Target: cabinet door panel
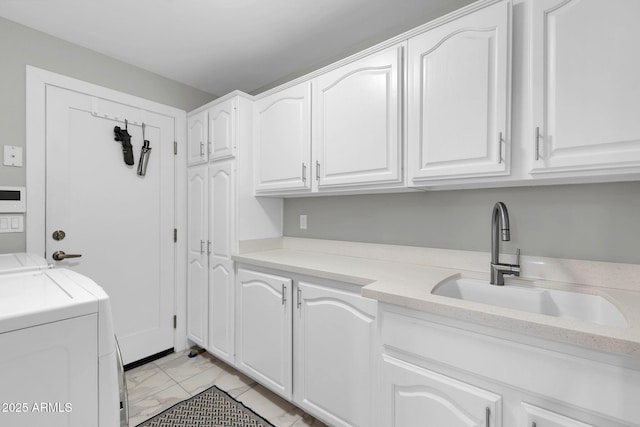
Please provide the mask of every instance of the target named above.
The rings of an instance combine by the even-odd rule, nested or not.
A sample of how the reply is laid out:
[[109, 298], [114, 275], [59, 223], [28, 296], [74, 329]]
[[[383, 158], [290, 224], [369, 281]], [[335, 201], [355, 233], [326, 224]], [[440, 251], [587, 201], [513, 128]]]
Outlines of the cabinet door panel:
[[233, 222], [235, 211], [234, 206], [234, 200], [233, 163], [230, 161], [221, 163], [217, 163], [209, 167], [209, 181], [208, 185], [209, 197], [209, 234], [211, 238], [211, 246], [210, 251], [213, 257], [220, 258], [224, 260], [230, 260], [234, 250], [233, 246], [234, 238], [234, 226]]
[[510, 54], [509, 6], [507, 2], [501, 2], [462, 17], [409, 40], [409, 71], [410, 75], [409, 98], [409, 175], [414, 183], [438, 179], [499, 175], [508, 173], [506, 144], [508, 129]]
[[187, 154], [188, 158], [187, 160], [189, 165], [193, 165], [206, 162], [208, 160], [207, 155], [206, 138], [207, 116], [207, 112], [202, 112], [187, 118], [188, 134]]
[[373, 342], [376, 332], [375, 328], [376, 302], [352, 293], [299, 281], [297, 299], [295, 343], [295, 363], [294, 376], [296, 384], [295, 401], [308, 411], [317, 414], [334, 426], [372, 426], [372, 404]]
[[228, 362], [233, 362], [234, 352], [234, 289], [233, 262], [231, 257], [234, 252], [233, 246], [235, 229], [234, 218], [235, 207], [234, 200], [233, 161], [227, 161], [216, 163], [209, 167], [208, 179], [209, 221], [209, 236], [210, 242], [208, 246], [209, 264], [209, 299], [208, 303], [209, 319], [208, 327], [209, 331], [208, 350], [213, 354]]
[[550, 171], [592, 170], [640, 165], [640, 121], [637, 116], [640, 111], [640, 57], [632, 52], [640, 51], [640, 27], [636, 24], [640, 16], [640, 2], [633, 0], [617, 0], [613, 2], [603, 2], [596, 0], [541, 0], [533, 2], [533, 66], [534, 126], [539, 128], [537, 141], [538, 151], [533, 171]]
[[207, 191], [206, 165], [189, 168], [188, 176], [188, 230], [187, 234], [188, 254], [187, 309], [187, 337], [198, 345], [204, 347], [206, 346], [207, 325], [207, 271], [208, 267], [206, 253], [207, 219], [207, 207], [206, 203]]
[[236, 106], [237, 100], [234, 98], [217, 105], [208, 110], [209, 154], [211, 160], [217, 160], [234, 156], [235, 154], [236, 128]]
[[532, 405], [526, 403], [522, 403], [522, 409], [524, 410], [525, 418], [524, 426], [529, 427], [596, 427], [590, 424], [587, 424], [569, 417]]
[[256, 102], [254, 108], [254, 136], [256, 152], [256, 193], [280, 190], [301, 190], [310, 189], [311, 111], [311, 83], [307, 82], [268, 96]]
[[402, 46], [396, 46], [325, 74], [317, 78], [314, 87], [314, 156], [319, 166], [319, 177], [318, 188], [359, 184], [393, 183], [400, 181], [401, 123], [400, 92], [402, 87], [401, 76]]
[[382, 425], [398, 427], [417, 427], [426, 425], [454, 427], [483, 427], [487, 426], [500, 427], [502, 423], [502, 409], [500, 396], [474, 386], [387, 355], [383, 355], [383, 393], [384, 419]]
[[209, 271], [209, 301], [208, 305], [209, 311], [209, 323], [208, 325], [209, 333], [207, 350], [214, 355], [221, 359], [233, 364], [234, 358], [234, 287], [233, 262], [229, 261], [213, 261]]
[[265, 386], [287, 399], [291, 399], [292, 389], [292, 314], [291, 303], [292, 283], [290, 279], [268, 274], [238, 268], [237, 330], [237, 367], [258, 380]]

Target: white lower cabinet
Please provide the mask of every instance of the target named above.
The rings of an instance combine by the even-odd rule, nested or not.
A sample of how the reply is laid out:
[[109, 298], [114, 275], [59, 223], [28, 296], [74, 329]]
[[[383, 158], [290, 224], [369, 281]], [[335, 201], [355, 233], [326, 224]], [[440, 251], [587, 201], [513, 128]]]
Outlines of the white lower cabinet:
[[384, 409], [381, 425], [398, 427], [421, 426], [472, 427], [498, 427], [502, 426], [501, 396], [482, 389], [475, 386], [401, 360], [390, 356], [383, 356], [382, 381], [383, 385]]
[[374, 359], [372, 351], [376, 332], [376, 317], [377, 303], [352, 292], [311, 283], [301, 280], [297, 282], [296, 308], [294, 312], [294, 401], [302, 408], [333, 426], [372, 426], [372, 413], [373, 383], [372, 376]]
[[380, 303], [378, 316], [380, 332], [379, 358], [381, 373], [375, 426], [382, 427], [444, 426], [449, 427], [621, 427], [640, 426], [640, 371], [615, 358], [602, 358], [602, 354], [508, 333], [497, 329], [479, 326], [444, 317]]
[[189, 168], [188, 177], [188, 228], [187, 337], [194, 343], [206, 349], [220, 359], [232, 363], [234, 355], [233, 317], [234, 283], [232, 255], [235, 247], [234, 233], [235, 194], [234, 173], [234, 160], [226, 160], [210, 164], [199, 165]]
[[311, 280], [282, 272], [239, 266], [237, 272], [236, 325], [236, 367], [272, 391], [293, 402], [306, 411], [331, 426], [357, 426], [368, 427], [373, 425], [374, 374], [377, 302], [360, 296], [355, 286], [315, 278]]
[[207, 327], [207, 276], [208, 262], [206, 253], [207, 219], [207, 165], [189, 167], [187, 192], [188, 204], [188, 222], [187, 241], [188, 249], [187, 316], [187, 338], [201, 347], [206, 347]]
[[237, 317], [236, 362], [238, 368], [252, 377], [268, 388], [285, 398], [291, 400], [292, 394], [292, 280], [281, 276], [239, 268], [237, 272]]
[[570, 417], [554, 412], [523, 402], [521, 406], [524, 412], [525, 419], [523, 425], [529, 427], [597, 427], [591, 424], [587, 424]]

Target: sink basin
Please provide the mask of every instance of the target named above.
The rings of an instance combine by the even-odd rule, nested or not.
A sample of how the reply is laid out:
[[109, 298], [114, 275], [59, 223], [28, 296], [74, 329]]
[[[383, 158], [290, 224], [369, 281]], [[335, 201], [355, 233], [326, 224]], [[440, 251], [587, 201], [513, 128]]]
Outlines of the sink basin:
[[488, 281], [457, 277], [453, 277], [442, 282], [435, 287], [431, 294], [464, 300], [476, 302], [550, 316], [572, 319], [602, 325], [623, 328], [629, 327], [626, 320], [617, 307], [601, 296], [561, 290], [511, 285], [498, 286], [490, 285]]

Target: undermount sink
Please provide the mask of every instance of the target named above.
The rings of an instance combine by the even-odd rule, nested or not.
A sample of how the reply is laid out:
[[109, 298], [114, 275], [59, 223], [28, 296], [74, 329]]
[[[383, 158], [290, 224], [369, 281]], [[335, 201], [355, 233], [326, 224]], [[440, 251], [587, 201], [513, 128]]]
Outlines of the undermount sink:
[[433, 289], [432, 294], [442, 296], [481, 303], [550, 316], [572, 319], [602, 325], [623, 328], [628, 327], [628, 323], [617, 307], [601, 296], [561, 290], [511, 285], [498, 286], [490, 285], [488, 281], [458, 277], [457, 276], [443, 281]]

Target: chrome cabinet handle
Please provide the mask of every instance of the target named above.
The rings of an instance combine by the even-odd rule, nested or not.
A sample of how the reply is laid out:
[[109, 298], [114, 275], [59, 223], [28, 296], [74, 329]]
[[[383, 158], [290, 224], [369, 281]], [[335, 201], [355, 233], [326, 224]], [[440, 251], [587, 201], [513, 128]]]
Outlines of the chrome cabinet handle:
[[319, 161], [316, 161], [316, 180], [319, 181], [320, 179], [320, 165]]
[[503, 161], [502, 156], [502, 147], [503, 135], [501, 131], [499, 134], [498, 142], [499, 148], [499, 164], [502, 164]]
[[207, 254], [210, 255], [212, 251], [212, 243], [209, 239], [207, 242]]
[[201, 140], [200, 142], [200, 156], [203, 157], [204, 157], [204, 144]]
[[301, 306], [301, 290], [302, 289], [298, 288], [297, 293], [297, 308], [299, 309]]
[[535, 132], [535, 160], [538, 161], [540, 157], [539, 153], [540, 129], [539, 127], [536, 127]]
[[486, 427], [490, 427], [490, 417], [491, 411], [489, 407], [486, 407], [485, 414]]
[[63, 251], [56, 251], [52, 254], [52, 258], [56, 261], [61, 261], [68, 258], [78, 258], [82, 256], [81, 254], [67, 254]]
[[200, 253], [203, 254], [204, 254], [204, 243], [206, 243], [202, 240], [200, 240]]
[[303, 161], [302, 166], [302, 179], [303, 183], [306, 183], [306, 165]]
[[533, 422], [532, 423], [532, 427], [537, 427], [537, 425], [535, 421]]
[[285, 284], [282, 284], [282, 305], [285, 305], [286, 303], [286, 288]]

